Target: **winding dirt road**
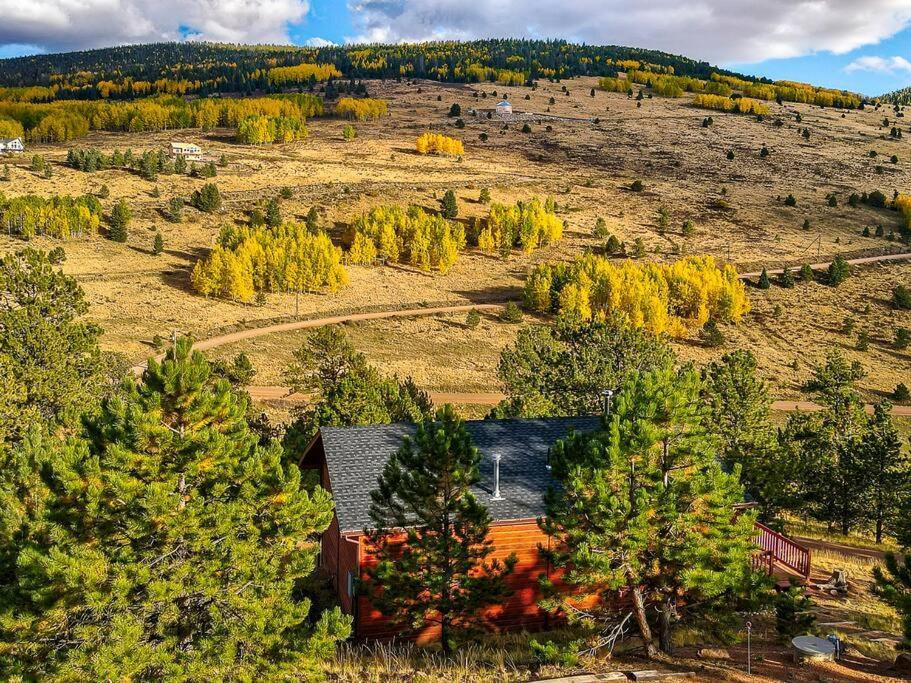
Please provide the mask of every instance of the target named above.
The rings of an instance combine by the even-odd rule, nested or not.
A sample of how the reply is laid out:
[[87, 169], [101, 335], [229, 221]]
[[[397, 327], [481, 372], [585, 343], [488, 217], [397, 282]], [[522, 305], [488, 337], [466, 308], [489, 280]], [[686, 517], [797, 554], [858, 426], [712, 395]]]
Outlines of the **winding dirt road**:
[[[882, 262], [911, 260], [911, 252], [907, 253], [891, 254], [850, 259], [845, 260], [850, 265], [862, 265]], [[810, 267], [814, 270], [823, 270], [828, 268], [832, 261], [810, 264]], [[761, 271], [757, 272], [742, 273], [737, 276], [741, 279], [757, 278], [761, 275]], [[782, 274], [784, 268], [766, 269], [768, 275]], [[796, 268], [792, 268], [792, 273], [795, 269]]]

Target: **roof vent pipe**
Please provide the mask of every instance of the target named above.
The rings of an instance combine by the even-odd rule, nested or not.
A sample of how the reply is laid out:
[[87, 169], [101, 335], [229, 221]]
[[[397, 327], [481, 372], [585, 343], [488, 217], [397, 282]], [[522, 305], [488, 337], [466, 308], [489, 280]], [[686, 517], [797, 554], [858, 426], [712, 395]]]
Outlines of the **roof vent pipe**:
[[614, 393], [611, 389], [606, 389], [602, 391], [603, 405], [603, 415], [606, 419], [610, 416], [611, 406], [611, 400]]
[[503, 500], [500, 491], [500, 467], [501, 455], [496, 453], [493, 457], [494, 467], [494, 488], [492, 498], [492, 500]]

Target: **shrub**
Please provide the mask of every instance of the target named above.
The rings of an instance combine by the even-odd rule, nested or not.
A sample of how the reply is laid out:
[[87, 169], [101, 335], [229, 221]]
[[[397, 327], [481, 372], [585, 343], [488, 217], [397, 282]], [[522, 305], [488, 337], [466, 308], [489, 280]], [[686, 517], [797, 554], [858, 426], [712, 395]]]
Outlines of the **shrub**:
[[900, 382], [895, 387], [891, 396], [892, 400], [897, 403], [908, 403], [911, 399], [911, 391], [905, 384]]
[[829, 266], [827, 276], [827, 283], [831, 286], [836, 287], [845, 281], [851, 274], [851, 267], [841, 255], [838, 255]]
[[642, 192], [645, 188], [644, 183], [640, 180], [636, 178], [631, 184], [629, 189], [634, 192]]
[[482, 204], [489, 204], [491, 201], [491, 194], [489, 188], [482, 188], [479, 195], [479, 202]]
[[521, 309], [515, 302], [509, 301], [504, 307], [500, 315], [501, 321], [512, 324], [521, 323], [524, 317]]
[[153, 241], [153, 245], [152, 250], [154, 255], [159, 255], [163, 252], [164, 248], [164, 242], [163, 237], [160, 232], [156, 232]]
[[579, 659], [578, 651], [584, 648], [583, 642], [578, 641], [562, 644], [549, 640], [543, 643], [533, 640], [529, 641], [529, 643], [532, 653], [539, 664], [555, 665], [567, 668], [572, 668], [578, 665]]
[[897, 328], [895, 331], [895, 335], [893, 343], [894, 348], [901, 350], [907, 349], [910, 343], [911, 345], [911, 332], [905, 328]]
[[466, 317], [466, 325], [469, 329], [473, 329], [477, 328], [481, 320], [479, 312], [475, 309], [471, 309], [468, 313]]
[[598, 217], [595, 224], [594, 229], [594, 235], [599, 238], [607, 238], [610, 234], [606, 222], [603, 217]]
[[531, 128], [529, 124], [525, 123], [521, 129], [522, 133], [531, 133]]
[[792, 194], [788, 194], [784, 201], [785, 206], [794, 207], [797, 205], [797, 200]]
[[110, 196], [110, 192], [108, 186], [104, 183], [99, 190], [97, 196], [102, 199], [106, 199]]
[[58, 246], [51, 249], [48, 253], [48, 262], [53, 265], [60, 265], [66, 261], [66, 255], [65, 251], [62, 246]]
[[457, 117], [461, 116], [461, 106], [457, 103], [453, 103], [450, 108], [448, 115], [450, 117]]
[[723, 346], [725, 342], [725, 338], [716, 321], [710, 318], [703, 326], [699, 333], [700, 338], [705, 345], [709, 347], [715, 348]]
[[696, 231], [695, 225], [692, 220], [685, 220], [683, 223], [681, 232], [683, 237], [688, 238], [694, 235]]
[[793, 274], [791, 270], [786, 266], [779, 277], [779, 285], [785, 288], [790, 288], [794, 287], [795, 283], [795, 279]]
[[911, 310], [911, 289], [902, 285], [898, 285], [892, 289], [892, 295], [891, 304], [893, 308], [901, 310]]
[[869, 334], [865, 331], [861, 331], [858, 335], [856, 346], [856, 351], [866, 352], [869, 348]]
[[800, 279], [805, 282], [811, 282], [815, 280], [815, 274], [813, 270], [809, 264], [804, 264], [800, 270]]
[[763, 268], [757, 283], [757, 287], [760, 289], [766, 290], [771, 287], [770, 279], [765, 268]]
[[620, 252], [622, 249], [622, 245], [619, 240], [615, 235], [610, 235], [607, 240], [605, 247], [606, 253], [610, 255]]

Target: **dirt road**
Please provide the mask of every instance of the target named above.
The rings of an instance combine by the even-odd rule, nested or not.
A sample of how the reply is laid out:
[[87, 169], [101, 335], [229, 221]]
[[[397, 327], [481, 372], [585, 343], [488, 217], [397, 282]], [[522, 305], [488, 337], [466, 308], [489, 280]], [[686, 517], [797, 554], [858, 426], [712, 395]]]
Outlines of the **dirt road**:
[[[911, 260], [911, 253], [903, 253], [899, 254], [889, 254], [876, 256], [864, 257], [845, 260], [850, 265], [862, 265], [882, 262]], [[823, 270], [828, 268], [832, 261], [810, 264], [810, 267], [814, 270]], [[761, 271], [759, 272], [742, 273], [737, 276], [741, 279], [746, 279], [757, 278], [761, 275]], [[784, 268], [766, 269], [767, 275], [774, 275], [783, 273]], [[792, 272], [797, 271], [793, 267]]]

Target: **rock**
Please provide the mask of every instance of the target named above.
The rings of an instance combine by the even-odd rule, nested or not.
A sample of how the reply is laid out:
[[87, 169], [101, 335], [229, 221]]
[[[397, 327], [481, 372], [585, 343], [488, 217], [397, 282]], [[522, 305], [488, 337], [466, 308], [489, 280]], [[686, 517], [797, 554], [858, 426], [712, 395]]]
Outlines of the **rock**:
[[703, 648], [698, 651], [698, 657], [702, 659], [723, 660], [730, 660], [730, 655], [726, 650], [718, 648]]
[[894, 664], [894, 668], [900, 672], [911, 673], [911, 653], [901, 653], [896, 658]]

